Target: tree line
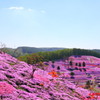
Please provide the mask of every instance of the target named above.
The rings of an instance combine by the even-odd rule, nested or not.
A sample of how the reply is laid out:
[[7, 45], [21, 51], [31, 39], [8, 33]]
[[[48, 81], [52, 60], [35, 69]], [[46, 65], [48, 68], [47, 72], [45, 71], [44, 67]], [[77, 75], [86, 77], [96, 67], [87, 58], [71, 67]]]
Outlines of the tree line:
[[29, 54], [22, 56], [18, 57], [19, 60], [27, 62], [29, 64], [34, 64], [45, 61], [53, 61], [62, 59], [66, 59], [70, 56], [75, 55], [88, 55], [98, 57], [100, 58], [100, 53], [95, 52], [91, 50], [82, 49], [78, 49], [74, 48], [75, 49], [66, 49], [54, 51], [45, 52], [41, 52]]

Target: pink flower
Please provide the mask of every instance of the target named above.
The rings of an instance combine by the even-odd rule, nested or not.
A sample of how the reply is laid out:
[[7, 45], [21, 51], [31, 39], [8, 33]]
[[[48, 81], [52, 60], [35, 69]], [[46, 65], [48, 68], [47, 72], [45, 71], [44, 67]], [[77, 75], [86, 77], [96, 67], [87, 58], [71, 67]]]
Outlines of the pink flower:
[[13, 92], [14, 90], [13, 86], [5, 82], [0, 82], [0, 93], [1, 95], [5, 94], [9, 94]]

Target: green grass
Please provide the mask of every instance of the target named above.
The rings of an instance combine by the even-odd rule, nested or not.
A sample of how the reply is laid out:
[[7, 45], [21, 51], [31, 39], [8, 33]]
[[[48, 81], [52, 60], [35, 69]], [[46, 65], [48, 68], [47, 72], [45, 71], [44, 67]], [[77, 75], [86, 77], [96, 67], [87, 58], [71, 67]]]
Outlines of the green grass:
[[13, 63], [9, 63], [10, 65], [14, 65], [18, 63], [11, 62]]
[[93, 91], [97, 93], [100, 93], [100, 89], [98, 88], [93, 88]]

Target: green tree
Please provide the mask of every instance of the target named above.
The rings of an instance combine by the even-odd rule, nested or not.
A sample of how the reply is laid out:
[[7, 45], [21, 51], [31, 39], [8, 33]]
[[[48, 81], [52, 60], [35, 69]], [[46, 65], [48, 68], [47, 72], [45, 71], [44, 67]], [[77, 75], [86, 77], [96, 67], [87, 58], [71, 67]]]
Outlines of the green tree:
[[[89, 55], [93, 56], [100, 57], [100, 53], [95, 52], [90, 50], [78, 49], [74, 49], [76, 48], [72, 49], [66, 49], [54, 51], [45, 52], [41, 52], [30, 54], [28, 54], [28, 56], [31, 56], [29, 57], [31, 58], [27, 57], [27, 55], [25, 55], [22, 57], [18, 57], [18, 59], [23, 60], [24, 62], [24, 60], [29, 63], [33, 64], [37, 63], [41, 61], [53, 61], [54, 63], [55, 60], [59, 60], [65, 58], [65, 57], [68, 58], [69, 56], [76, 55]], [[85, 67], [87, 65], [85, 63], [83, 64], [84, 63], [80, 64], [82, 63], [79, 64], [80, 67], [83, 66]], [[73, 64], [73, 62], [71, 61], [69, 63], [71, 67]], [[30, 60], [32, 61], [30, 63], [29, 59]]]
[[84, 68], [86, 65], [86, 63], [85, 62], [82, 63], [83, 65]]
[[60, 66], [59, 67], [58, 65], [57, 70], [60, 70]]
[[73, 64], [72, 60], [71, 62], [70, 60], [69, 65], [72, 66]]
[[75, 63], [75, 66], [78, 66], [78, 63]]
[[74, 78], [75, 73], [73, 72], [70, 73], [71, 78]]
[[81, 63], [79, 61], [79, 67], [81, 67]]
[[91, 83], [89, 79], [86, 83], [85, 88], [89, 89], [91, 85]]

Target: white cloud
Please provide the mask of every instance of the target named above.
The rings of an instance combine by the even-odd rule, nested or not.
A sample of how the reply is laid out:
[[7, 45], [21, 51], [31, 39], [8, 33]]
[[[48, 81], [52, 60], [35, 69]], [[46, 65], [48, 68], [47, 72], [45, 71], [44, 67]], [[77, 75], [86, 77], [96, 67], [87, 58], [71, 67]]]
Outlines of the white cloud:
[[41, 13], [45, 14], [47, 12], [45, 10], [41, 10]]
[[29, 12], [32, 12], [34, 10], [30, 8], [18, 7], [10, 7], [7, 9], [14, 10], [25, 10]]
[[29, 12], [33, 11], [30, 7], [28, 10]]
[[10, 7], [7, 9], [14, 10], [24, 10], [24, 7]]

